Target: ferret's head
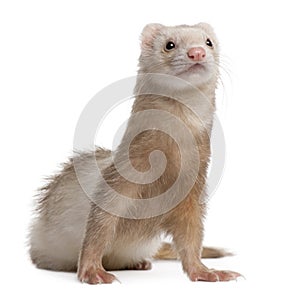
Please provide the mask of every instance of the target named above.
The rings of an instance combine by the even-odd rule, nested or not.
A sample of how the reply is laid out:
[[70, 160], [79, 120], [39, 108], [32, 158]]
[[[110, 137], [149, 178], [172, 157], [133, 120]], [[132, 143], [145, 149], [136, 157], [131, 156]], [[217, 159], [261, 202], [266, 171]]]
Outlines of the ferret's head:
[[218, 75], [219, 49], [217, 39], [211, 26], [205, 23], [202, 23], [192, 26], [183, 25], [170, 27], [156, 24], [148, 24], [143, 30], [141, 38], [141, 55], [139, 61], [140, 73], [158, 73], [172, 75], [180, 78], [198, 87], [203, 85], [212, 80], [216, 80]]

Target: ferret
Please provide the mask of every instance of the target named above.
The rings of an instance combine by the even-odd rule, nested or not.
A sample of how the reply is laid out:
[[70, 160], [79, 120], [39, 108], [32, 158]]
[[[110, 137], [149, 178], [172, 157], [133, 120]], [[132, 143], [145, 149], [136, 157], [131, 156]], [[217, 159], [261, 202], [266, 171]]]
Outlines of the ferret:
[[[141, 33], [141, 50], [137, 80], [134, 91], [135, 99], [125, 133], [117, 149], [113, 152], [99, 147], [93, 152], [82, 152], [74, 155], [58, 175], [53, 176], [48, 184], [41, 189], [38, 200], [36, 217], [30, 228], [30, 255], [33, 263], [39, 268], [61, 271], [77, 271], [78, 280], [91, 284], [104, 283], [112, 283], [117, 277], [106, 271], [125, 269], [146, 270], [151, 268], [150, 258], [176, 258], [181, 259], [183, 270], [192, 281], [227, 281], [235, 279], [240, 276], [238, 272], [209, 269], [202, 263], [201, 258], [226, 256], [225, 250], [210, 248], [203, 248], [204, 224], [207, 203], [206, 180], [210, 157], [210, 143], [209, 136], [212, 128], [215, 109], [215, 94], [219, 77], [219, 44], [212, 27], [204, 22], [196, 25], [165, 26], [160, 24], [147, 24]], [[152, 199], [167, 191], [175, 182], [180, 172], [187, 178], [192, 175], [189, 165], [193, 164], [195, 153], [199, 158], [200, 164], [195, 173], [196, 179], [186, 195], [182, 198], [170, 209], [152, 216], [136, 217], [133, 202], [143, 199]], [[176, 117], [193, 137], [193, 146], [186, 141], [188, 134], [179, 133], [176, 142], [170, 135], [155, 129], [148, 129], [135, 136], [127, 148], [128, 138], [137, 126], [133, 116], [148, 110], [159, 110]], [[129, 164], [123, 163], [126, 151], [132, 166], [140, 173], [147, 172], [151, 167], [149, 159], [153, 151], [160, 151], [166, 160], [166, 166], [160, 177], [148, 183], [139, 183], [131, 182], [122, 177], [115, 164], [116, 160], [120, 165], [125, 174]], [[122, 216], [109, 211], [104, 207], [114, 203], [114, 199], [108, 199], [109, 187], [129, 199], [127, 203], [115, 207], [121, 212]], [[89, 160], [95, 158], [105, 182], [92, 179], [93, 175], [89, 169]], [[86, 195], [77, 178], [77, 172], [81, 172], [81, 179], [94, 191], [92, 196]], [[172, 243], [162, 243], [162, 235], [172, 236]], [[148, 115], [141, 123], [150, 124], [156, 119]], [[167, 118], [157, 122], [171, 127]], [[192, 104], [196, 110], [197, 114], [184, 104]], [[187, 161], [180, 161], [184, 154]], [[179, 149], [179, 144], [184, 145], [183, 149]], [[76, 169], [74, 164], [75, 158], [77, 162]]]

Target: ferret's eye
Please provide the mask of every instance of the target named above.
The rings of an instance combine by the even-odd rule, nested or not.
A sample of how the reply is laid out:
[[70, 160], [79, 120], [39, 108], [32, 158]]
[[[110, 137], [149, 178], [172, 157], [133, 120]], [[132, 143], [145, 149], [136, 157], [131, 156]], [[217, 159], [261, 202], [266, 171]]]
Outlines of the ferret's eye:
[[212, 48], [213, 46], [213, 44], [209, 38], [207, 38], [206, 43], [207, 46]]
[[175, 43], [171, 41], [170, 41], [166, 43], [165, 50], [168, 51], [169, 51], [175, 48]]

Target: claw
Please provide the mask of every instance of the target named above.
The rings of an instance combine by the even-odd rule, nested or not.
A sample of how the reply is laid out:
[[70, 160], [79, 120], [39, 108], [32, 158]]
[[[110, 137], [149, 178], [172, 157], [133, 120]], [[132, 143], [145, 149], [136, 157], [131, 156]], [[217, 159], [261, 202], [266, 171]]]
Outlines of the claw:
[[80, 273], [78, 276], [79, 280], [86, 283], [91, 284], [111, 283], [115, 280], [116, 280], [116, 277], [114, 275], [107, 272], [103, 269], [98, 268], [90, 268], [85, 271]]
[[242, 275], [236, 272], [231, 271], [227, 271], [209, 270], [196, 270], [198, 271], [194, 271], [188, 275], [192, 281], [206, 281], [210, 282], [225, 281], [235, 280], [239, 277], [243, 277]]

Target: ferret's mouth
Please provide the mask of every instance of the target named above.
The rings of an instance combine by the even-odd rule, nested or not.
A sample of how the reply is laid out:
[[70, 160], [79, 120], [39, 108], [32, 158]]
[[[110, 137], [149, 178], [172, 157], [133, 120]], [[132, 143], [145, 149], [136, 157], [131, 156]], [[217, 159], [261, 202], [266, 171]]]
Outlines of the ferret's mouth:
[[195, 73], [199, 72], [199, 70], [204, 70], [207, 68], [203, 65], [205, 64], [199, 63], [195, 64], [194, 64], [187, 69], [186, 72]]
[[198, 63], [196, 64], [195, 64], [189, 67], [188, 71], [192, 71], [191, 72], [199, 70], [205, 69], [205, 68], [204, 64]]
[[178, 74], [190, 73], [195, 74], [199, 73], [199, 72], [207, 69], [205, 65], [206, 64], [201, 63], [198, 63], [194, 64], [190, 64], [181, 72]]

